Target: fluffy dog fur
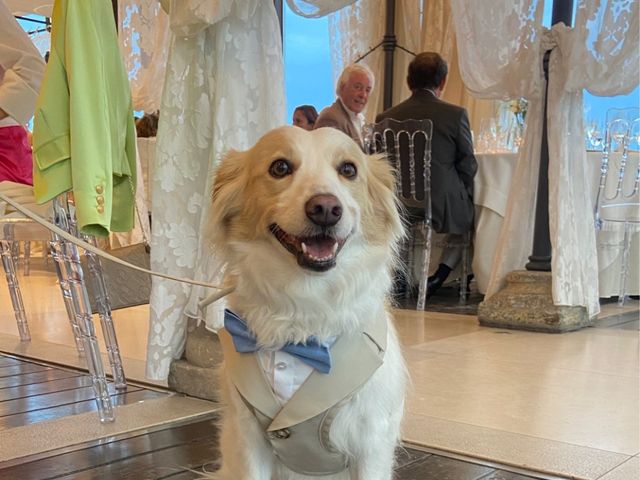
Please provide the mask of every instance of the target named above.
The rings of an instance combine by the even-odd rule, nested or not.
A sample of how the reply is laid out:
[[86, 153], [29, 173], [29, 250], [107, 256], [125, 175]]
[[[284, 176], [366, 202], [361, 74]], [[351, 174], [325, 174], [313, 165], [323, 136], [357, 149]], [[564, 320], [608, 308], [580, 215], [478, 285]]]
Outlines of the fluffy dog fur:
[[[309, 477], [291, 472], [274, 457], [261, 429], [229, 380], [222, 365], [220, 382], [225, 406], [221, 437], [222, 467], [214, 478], [230, 480], [282, 480], [315, 479], [386, 480], [391, 479], [403, 408], [406, 373], [396, 334], [387, 312], [386, 296], [391, 284], [391, 274], [396, 258], [396, 246], [403, 233], [394, 194], [395, 178], [386, 160], [378, 156], [366, 156], [350, 138], [335, 129], [324, 128], [309, 132], [297, 127], [281, 127], [266, 134], [249, 151], [229, 153], [221, 162], [215, 177], [210, 235], [216, 252], [226, 261], [227, 280], [237, 287], [228, 298], [229, 308], [243, 317], [262, 346], [278, 349], [288, 342], [303, 342], [312, 335], [322, 340], [348, 332], [359, 331], [377, 316], [385, 316], [388, 326], [388, 345], [383, 364], [339, 412], [331, 427], [330, 438], [334, 446], [350, 458], [349, 472], [323, 477]], [[319, 227], [309, 220], [305, 212], [306, 201], [319, 194], [336, 196], [343, 208], [341, 219], [327, 231], [341, 246], [334, 258], [317, 265], [286, 248], [279, 240], [276, 230], [290, 238], [304, 238], [319, 234]]]

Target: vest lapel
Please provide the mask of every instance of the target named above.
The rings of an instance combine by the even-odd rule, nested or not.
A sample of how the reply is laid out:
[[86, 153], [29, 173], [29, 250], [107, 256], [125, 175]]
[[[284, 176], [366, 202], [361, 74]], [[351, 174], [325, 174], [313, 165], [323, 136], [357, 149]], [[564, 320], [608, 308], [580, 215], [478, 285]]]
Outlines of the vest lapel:
[[263, 371], [258, 362], [257, 357], [254, 353], [238, 353], [235, 349], [231, 335], [224, 329], [219, 329], [218, 334], [223, 350], [225, 368], [229, 369], [230, 377], [236, 388], [243, 397], [250, 402], [252, 406], [263, 414], [271, 419], [275, 417], [282, 407], [281, 407], [265, 377]]
[[278, 430], [292, 426], [314, 417], [334, 406], [344, 399], [348, 397], [370, 378], [377, 369], [382, 365], [386, 346], [387, 330], [386, 315], [380, 314], [373, 326], [365, 332], [361, 332], [350, 336], [341, 336], [330, 350], [335, 368], [328, 374], [323, 374], [315, 370], [275, 417], [267, 430], [271, 431]]

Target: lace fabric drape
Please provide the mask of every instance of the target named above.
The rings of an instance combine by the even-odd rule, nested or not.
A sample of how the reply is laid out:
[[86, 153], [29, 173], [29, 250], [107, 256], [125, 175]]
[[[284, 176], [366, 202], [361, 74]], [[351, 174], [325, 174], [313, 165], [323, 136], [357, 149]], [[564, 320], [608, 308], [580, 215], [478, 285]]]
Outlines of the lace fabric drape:
[[[333, 69], [334, 84], [344, 68], [364, 55], [381, 42], [384, 34], [385, 0], [361, 0], [351, 5], [349, 5], [329, 16], [330, 50]], [[381, 111], [383, 103], [382, 76], [384, 65], [384, 53], [382, 48], [377, 48], [361, 61], [371, 69], [375, 77], [375, 83], [367, 104], [365, 115], [367, 122], [373, 122], [377, 113]]]
[[348, 5], [355, 3], [357, 0], [287, 0], [287, 3], [292, 11], [298, 15], [310, 18], [316, 18], [325, 16], [338, 10]]
[[[497, 107], [495, 101], [476, 98], [470, 94], [463, 81], [458, 63], [458, 51], [455, 33], [455, 26], [449, 0], [430, 0], [423, 3], [422, 23], [420, 36], [421, 42], [417, 51], [436, 51], [447, 61], [449, 70], [445, 89], [442, 96], [443, 100], [463, 107], [467, 109], [472, 130], [479, 132], [482, 119], [492, 117]], [[409, 16], [409, 22], [413, 18], [420, 18], [412, 12], [407, 12]]]
[[539, 0], [495, 1], [489, 4], [466, 0], [452, 0], [462, 77], [473, 94], [485, 98], [505, 99], [525, 97], [530, 101], [525, 135], [511, 189], [508, 208], [498, 244], [499, 254], [494, 262], [487, 297], [501, 289], [507, 272], [523, 267], [531, 250], [534, 224], [533, 212], [536, 199], [542, 125], [544, 80], [541, 60], [545, 51], [550, 49], [548, 98], [549, 174], [549, 210], [552, 251], [553, 300], [556, 305], [585, 306], [590, 316], [598, 313], [598, 269], [592, 205], [589, 195], [591, 181], [584, 167], [586, 160], [582, 131], [582, 89], [587, 88], [600, 95], [615, 95], [628, 92], [638, 84], [638, 4], [630, 0], [605, 0], [598, 2], [579, 0], [573, 30], [560, 23], [548, 31], [541, 26], [543, 2]]
[[168, 51], [169, 32], [168, 25], [168, 16], [162, 9], [158, 0], [118, 0], [118, 13], [119, 27], [118, 34], [125, 63], [129, 76], [134, 110], [141, 110], [147, 112], [154, 112], [159, 109]]
[[[284, 123], [283, 68], [278, 20], [272, 3], [259, 0], [173, 0], [170, 11], [171, 38], [157, 140], [156, 163], [153, 174], [153, 197], [152, 268], [163, 272], [215, 282], [223, 259], [215, 259], [215, 252], [210, 252], [200, 233], [207, 216], [210, 194], [212, 170], [227, 149], [248, 149], [265, 131]], [[180, 356], [184, 347], [187, 307], [191, 296], [193, 302], [205, 293], [182, 284], [155, 278], [153, 282], [147, 360], [147, 376], [152, 379], [166, 379], [171, 360]], [[210, 322], [217, 322], [215, 309]]]

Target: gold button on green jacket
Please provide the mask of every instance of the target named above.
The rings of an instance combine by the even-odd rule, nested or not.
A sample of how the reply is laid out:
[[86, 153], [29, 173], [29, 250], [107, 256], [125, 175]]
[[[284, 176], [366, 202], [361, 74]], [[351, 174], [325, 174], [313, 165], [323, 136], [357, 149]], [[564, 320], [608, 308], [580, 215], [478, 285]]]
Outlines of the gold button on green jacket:
[[129, 84], [119, 48], [111, 1], [105, 0], [56, 0], [53, 11], [50, 56], [35, 112], [33, 141], [34, 159], [34, 189], [37, 201], [43, 203], [66, 191], [73, 191], [79, 228], [83, 233], [105, 237], [111, 231], [128, 231], [133, 228], [136, 173], [135, 129]]

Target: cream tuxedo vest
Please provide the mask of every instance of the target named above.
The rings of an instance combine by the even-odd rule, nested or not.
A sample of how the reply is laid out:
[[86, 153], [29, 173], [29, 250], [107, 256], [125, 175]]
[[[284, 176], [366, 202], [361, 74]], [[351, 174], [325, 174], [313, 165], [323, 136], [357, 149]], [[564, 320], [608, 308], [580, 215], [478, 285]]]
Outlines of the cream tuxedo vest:
[[329, 437], [331, 424], [340, 408], [373, 374], [383, 362], [387, 341], [387, 321], [385, 315], [380, 315], [373, 325], [360, 333], [340, 336], [331, 349], [333, 367], [329, 374], [323, 374], [315, 370], [284, 406], [280, 405], [254, 353], [237, 353], [230, 335], [224, 328], [218, 332], [223, 350], [226, 368], [235, 387], [264, 430], [265, 437], [279, 460], [291, 470], [304, 475], [327, 475], [340, 472], [348, 468], [348, 457], [332, 447]]

